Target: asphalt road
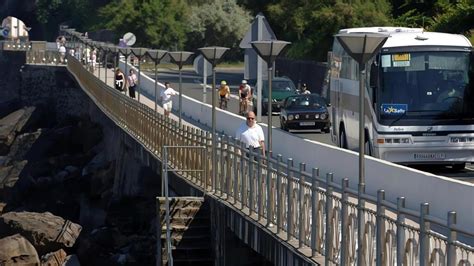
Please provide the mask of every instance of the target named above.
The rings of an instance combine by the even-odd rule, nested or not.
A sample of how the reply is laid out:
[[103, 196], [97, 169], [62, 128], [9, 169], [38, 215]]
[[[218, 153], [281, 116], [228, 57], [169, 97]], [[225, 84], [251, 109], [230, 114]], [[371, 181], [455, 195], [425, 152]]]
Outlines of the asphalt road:
[[[182, 70], [182, 89], [184, 94], [198, 100], [211, 104], [212, 102], [209, 86], [204, 93], [202, 82], [203, 82], [202, 76], [198, 76], [193, 70]], [[225, 80], [230, 87], [232, 96], [228, 106], [228, 110], [238, 114], [238, 88], [243, 78], [243, 69], [217, 69], [216, 74], [216, 84], [220, 84], [220, 80]], [[474, 164], [467, 164], [466, 169], [459, 171], [454, 171], [448, 167], [436, 166], [418, 166], [414, 168], [435, 174], [460, 180], [474, 184]], [[300, 137], [332, 145], [334, 145], [331, 140], [329, 133], [322, 133], [318, 130], [293, 130], [288, 134], [294, 134]], [[168, 70], [160, 69], [158, 73], [158, 80], [161, 82], [168, 81], [172, 83], [172, 87], [177, 91], [179, 87], [179, 77], [176, 70]], [[272, 125], [277, 128], [280, 128], [279, 117], [275, 112], [272, 117]], [[263, 115], [259, 122], [267, 123], [268, 117]], [[212, 76], [207, 78], [208, 87], [212, 82]], [[154, 73], [147, 73], [150, 77], [154, 77]]]

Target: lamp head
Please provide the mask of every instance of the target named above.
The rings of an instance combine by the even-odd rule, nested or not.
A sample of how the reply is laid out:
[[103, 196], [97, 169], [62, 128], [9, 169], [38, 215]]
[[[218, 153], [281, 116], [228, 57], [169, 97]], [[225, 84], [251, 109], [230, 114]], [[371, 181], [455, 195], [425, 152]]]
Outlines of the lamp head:
[[380, 50], [387, 39], [390, 35], [378, 33], [344, 33], [335, 35], [336, 38], [347, 53], [356, 61], [360, 64], [364, 64], [368, 61]]

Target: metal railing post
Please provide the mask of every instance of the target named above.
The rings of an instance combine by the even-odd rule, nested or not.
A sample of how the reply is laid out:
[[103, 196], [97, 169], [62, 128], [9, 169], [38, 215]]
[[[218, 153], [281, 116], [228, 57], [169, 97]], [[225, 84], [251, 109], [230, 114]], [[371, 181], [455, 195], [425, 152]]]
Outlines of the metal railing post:
[[364, 235], [365, 231], [364, 229], [365, 223], [364, 211], [365, 205], [365, 201], [362, 197], [362, 196], [365, 192], [365, 184], [359, 184], [358, 191], [358, 198], [357, 211], [358, 221], [357, 226], [358, 224], [357, 231], [358, 235], [357, 254], [357, 265], [365, 265], [363, 261], [365, 254], [362, 254], [363, 252]]
[[333, 194], [333, 188], [331, 184], [333, 181], [333, 173], [328, 173], [326, 177], [326, 182], [327, 186], [326, 191], [326, 204], [325, 208], [326, 218], [325, 243], [325, 266], [329, 266], [330, 258], [332, 258], [332, 252], [331, 248], [332, 240], [332, 235], [331, 218], [333, 210], [332, 198]]
[[456, 248], [454, 245], [457, 239], [457, 233], [453, 228], [453, 227], [457, 222], [456, 212], [452, 211], [450, 211], [447, 216], [448, 222], [448, 230], [449, 228], [447, 245], [446, 249], [447, 253], [447, 266], [455, 266], [456, 264]]
[[254, 149], [253, 147], [249, 147], [249, 174], [248, 179], [249, 191], [248, 202], [249, 212], [249, 216], [251, 216], [253, 212], [253, 207], [254, 203], [253, 199], [254, 197], [253, 193], [254, 194], [253, 172], [254, 156]]
[[[256, 189], [256, 194], [255, 192], [257, 206], [256, 210], [257, 216], [257, 221], [260, 221], [263, 212], [262, 207], [263, 204], [262, 201], [263, 190], [262, 185], [262, 159], [263, 159], [259, 151], [257, 149], [256, 157], [257, 155], [257, 168]], [[249, 181], [253, 183], [253, 180]]]
[[385, 230], [384, 229], [384, 222], [385, 208], [383, 205], [383, 200], [385, 200], [385, 191], [383, 190], [378, 190], [377, 195], [377, 199], [376, 220], [376, 265], [379, 266], [383, 265], [383, 260], [382, 262], [383, 254], [384, 239], [383, 235]]
[[293, 165], [293, 160], [294, 159], [290, 158], [287, 161], [287, 210], [287, 218], [286, 216], [287, 222], [287, 241], [291, 240], [291, 236], [293, 228], [292, 220], [293, 212], [291, 196], [292, 194], [292, 183], [291, 176]]
[[[267, 222], [267, 226], [271, 225], [273, 220], [274, 206], [274, 198], [272, 186], [272, 183], [274, 183], [272, 176], [272, 163], [271, 161], [267, 161], [267, 166], [266, 185], [266, 189], [267, 193], [266, 202], [267, 218], [266, 216]], [[272, 157], [271, 155], [270, 158]]]
[[404, 231], [405, 216], [402, 212], [405, 207], [405, 199], [404, 197], [400, 197], [398, 198], [397, 199], [397, 232], [396, 236], [397, 248], [397, 266], [402, 266], [403, 264], [404, 257], [405, 241], [405, 229]]
[[239, 139], [238, 141], [235, 137], [234, 140], [233, 151], [233, 155], [234, 175], [233, 194], [234, 205], [235, 204], [237, 203], [238, 195], [238, 177], [239, 173], [238, 160], [237, 161], [238, 154], [237, 152], [239, 144]]
[[282, 223], [281, 219], [282, 211], [283, 198], [282, 197], [282, 178], [281, 174], [283, 170], [283, 162], [282, 155], [278, 153], [277, 158], [277, 185], [277, 191], [276, 195], [277, 199], [276, 220], [277, 228], [277, 234], [281, 232], [280, 231]]
[[303, 246], [304, 230], [305, 224], [306, 218], [305, 220], [305, 215], [307, 215], [303, 210], [303, 197], [305, 179], [304, 174], [306, 164], [304, 163], [300, 163], [299, 168], [299, 175], [298, 206], [298, 218], [299, 216], [298, 223], [299, 227], [298, 232], [298, 248], [302, 248]]
[[312, 168], [311, 190], [311, 244], [312, 256], [316, 256], [317, 251], [317, 247], [319, 247], [319, 241], [318, 232], [319, 228], [317, 227], [319, 196], [317, 189], [319, 185], [317, 179], [319, 176], [319, 169], [317, 168]]
[[[171, 243], [170, 221], [170, 213], [169, 198], [168, 183], [167, 166], [168, 168], [167, 163], [165, 163], [164, 165], [163, 163], [163, 168], [164, 176], [162, 177], [164, 180], [165, 190], [164, 188], [165, 193], [165, 197], [166, 223], [166, 241], [168, 257], [168, 265], [173, 265], [173, 261]], [[167, 157], [167, 151], [166, 147], [163, 147], [163, 150], [164, 158], [168, 158]], [[164, 161], [167, 162], [166, 159]]]
[[348, 223], [348, 211], [349, 195], [346, 191], [346, 190], [349, 186], [349, 180], [348, 178], [344, 178], [341, 183], [342, 187], [341, 212], [341, 248], [340, 265], [347, 265], [347, 256], [349, 240], [347, 229]]
[[429, 221], [425, 218], [429, 213], [429, 203], [424, 203], [420, 204], [420, 215], [419, 219], [420, 233], [419, 239], [420, 247], [419, 264], [422, 265], [427, 265], [428, 263], [429, 249], [429, 236], [428, 234], [430, 229], [430, 225]]

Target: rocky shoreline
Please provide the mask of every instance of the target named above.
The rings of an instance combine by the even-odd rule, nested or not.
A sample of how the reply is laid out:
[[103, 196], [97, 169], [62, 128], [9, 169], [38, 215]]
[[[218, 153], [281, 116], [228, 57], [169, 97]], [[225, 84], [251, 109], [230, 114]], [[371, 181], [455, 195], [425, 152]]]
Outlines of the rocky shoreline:
[[155, 208], [154, 198], [149, 196], [118, 196], [113, 192], [117, 160], [111, 160], [105, 155], [104, 130], [87, 116], [77, 117], [61, 116], [61, 120], [45, 106], [34, 106], [17, 108], [17, 104], [7, 102], [0, 105], [1, 114], [0, 127], [0, 265], [153, 265], [156, 247]]

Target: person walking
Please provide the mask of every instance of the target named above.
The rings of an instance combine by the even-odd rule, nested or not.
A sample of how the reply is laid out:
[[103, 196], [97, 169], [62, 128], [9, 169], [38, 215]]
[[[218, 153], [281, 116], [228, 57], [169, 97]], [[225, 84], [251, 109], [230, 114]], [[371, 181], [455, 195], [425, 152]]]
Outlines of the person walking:
[[90, 70], [93, 74], [96, 68], [97, 60], [97, 50], [94, 48], [91, 53], [90, 62]]
[[125, 77], [123, 73], [120, 68], [118, 68], [116, 69], [115, 78], [115, 87], [118, 91], [123, 92], [125, 87]]
[[228, 101], [230, 97], [230, 89], [225, 80], [223, 80], [222, 82], [221, 80], [221, 85], [218, 92], [220, 97], [219, 108], [226, 110], [227, 108]]
[[240, 103], [239, 104], [239, 114], [243, 115], [246, 111], [247, 113], [248, 104], [251, 94], [251, 87], [247, 84], [247, 80], [243, 79], [239, 88]]
[[252, 111], [246, 112], [246, 122], [242, 123], [236, 132], [236, 138], [244, 143], [245, 143], [246, 147], [250, 147], [261, 150], [262, 155], [265, 156], [264, 137], [263, 129], [256, 122], [256, 114]]
[[174, 96], [178, 94], [174, 89], [170, 87], [170, 83], [169, 82], [165, 82], [165, 90], [162, 91], [160, 95], [161, 100], [163, 105], [164, 111], [164, 115], [168, 117], [172, 109], [172, 97], [170, 96]]
[[131, 98], [135, 98], [135, 94], [136, 88], [138, 81], [138, 79], [136, 75], [134, 70], [132, 69], [130, 69], [128, 79], [127, 78], [128, 86], [129, 86], [128, 89], [129, 95]]
[[66, 50], [65, 46], [61, 44], [59, 48], [59, 52], [60, 58], [59, 56], [59, 61], [61, 64], [65, 63]]

